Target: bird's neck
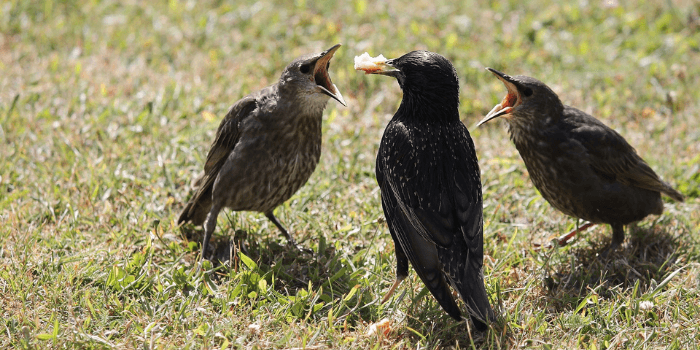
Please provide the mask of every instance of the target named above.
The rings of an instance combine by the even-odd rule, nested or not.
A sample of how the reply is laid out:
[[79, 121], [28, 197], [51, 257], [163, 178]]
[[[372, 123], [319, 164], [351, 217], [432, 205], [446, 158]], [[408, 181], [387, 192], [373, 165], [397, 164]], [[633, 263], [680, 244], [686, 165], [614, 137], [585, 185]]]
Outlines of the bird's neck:
[[395, 116], [403, 120], [423, 121], [450, 122], [459, 121], [458, 97], [442, 96], [437, 96], [430, 94], [423, 93], [419, 94], [413, 94], [410, 92], [404, 92], [404, 96], [397, 112]]
[[531, 149], [539, 147], [538, 140], [546, 140], [547, 138], [546, 134], [554, 121], [549, 118], [538, 119], [522, 118], [515, 116], [508, 120], [507, 126], [511, 139], [518, 148]]
[[510, 120], [507, 125], [510, 136], [511, 139], [518, 149], [522, 148], [529, 149], [532, 145], [529, 144], [533, 141], [533, 135], [538, 135], [541, 133], [541, 129], [537, 125], [533, 124], [524, 123], [520, 124], [512, 120]]
[[311, 117], [320, 119], [324, 110], [328, 103], [329, 99], [327, 95], [319, 93], [313, 93], [309, 94], [305, 93], [299, 93], [295, 87], [288, 84], [281, 84], [277, 86], [279, 95], [278, 108], [296, 111], [299, 117]]

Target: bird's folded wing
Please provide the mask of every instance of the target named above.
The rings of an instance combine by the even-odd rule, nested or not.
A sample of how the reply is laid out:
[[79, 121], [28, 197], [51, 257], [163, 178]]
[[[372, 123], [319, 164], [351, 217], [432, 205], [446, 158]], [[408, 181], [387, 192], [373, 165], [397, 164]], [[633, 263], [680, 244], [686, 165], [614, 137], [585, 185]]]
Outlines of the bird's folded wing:
[[[482, 250], [482, 201], [478, 166], [473, 149], [469, 149], [467, 144], [460, 144], [429, 161], [425, 159], [418, 160], [412, 153], [416, 151], [410, 142], [403, 142], [400, 137], [395, 137], [393, 141], [392, 156], [378, 159], [378, 169], [383, 169], [382, 173], [378, 172], [378, 179], [382, 188], [382, 192], [389, 191], [395, 204], [407, 218], [403, 222], [410, 223], [424, 239], [442, 246], [447, 246], [453, 243], [455, 239], [464, 239], [470, 247], [474, 242]], [[414, 232], [405, 228], [396, 227], [397, 231]]]
[[638, 154], [634, 148], [617, 132], [601, 123], [597, 123], [578, 127], [572, 131], [572, 137], [578, 141], [586, 148], [589, 163], [595, 170], [615, 179], [623, 184], [664, 193], [667, 187], [658, 176]]
[[382, 201], [388, 225], [404, 252], [420, 277], [444, 309], [453, 317], [459, 319], [460, 312], [451, 295], [448, 284], [452, 284], [466, 300], [469, 307], [475, 310], [469, 313], [484, 319], [493, 319], [481, 276], [483, 261], [483, 229], [481, 187], [479, 170], [472, 143], [463, 134], [459, 139], [466, 142], [457, 142], [435, 153], [428, 147], [417, 146], [424, 152], [418, 161], [415, 146], [398, 135], [391, 138], [392, 147], [384, 154], [385, 147], [381, 147], [377, 163], [377, 179], [381, 187]]
[[209, 191], [226, 159], [240, 139], [239, 124], [244, 119], [257, 107], [256, 99], [250, 96], [246, 96], [233, 105], [221, 123], [217, 131], [216, 137], [211, 147], [204, 167], [205, 173], [199, 183], [199, 188], [190, 201], [194, 203], [199, 202], [200, 197]]
[[[413, 266], [415, 271], [438, 302], [449, 315], [456, 319], [460, 319], [461, 313], [453, 297], [444, 273], [444, 268], [438, 252], [438, 247], [433, 240], [426, 239], [426, 234], [430, 235], [431, 229], [423, 227], [421, 221], [417, 219], [412, 209], [408, 207], [396, 196], [396, 192], [382, 189], [382, 202], [389, 229], [399, 242], [400, 246], [394, 248], [403, 251], [406, 256]], [[382, 188], [390, 186], [385, 182]]]
[[239, 128], [239, 123], [255, 109], [257, 105], [255, 100], [252, 96], [247, 96], [237, 102], [231, 108], [220, 124], [214, 141], [208, 154], [205, 166], [205, 172], [209, 173], [215, 168], [220, 167], [233, 149], [240, 137]]

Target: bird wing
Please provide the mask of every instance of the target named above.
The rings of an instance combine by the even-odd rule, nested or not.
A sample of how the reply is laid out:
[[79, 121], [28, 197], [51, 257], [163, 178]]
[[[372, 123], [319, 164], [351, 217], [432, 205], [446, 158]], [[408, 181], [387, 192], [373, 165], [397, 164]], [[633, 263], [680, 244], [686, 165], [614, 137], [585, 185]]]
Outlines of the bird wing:
[[216, 137], [209, 151], [205, 165], [205, 173], [217, 173], [221, 166], [235, 146], [240, 137], [239, 128], [239, 123], [257, 107], [256, 99], [250, 96], [246, 96], [231, 107], [229, 111], [221, 123], [217, 131]]
[[[404, 253], [413, 266], [417, 274], [444, 310], [455, 319], [461, 319], [461, 313], [450, 291], [449, 286], [442, 271], [437, 247], [434, 242], [425, 239], [425, 230], [417, 220], [413, 212], [400, 197], [394, 185], [390, 182], [380, 182], [382, 205], [390, 232], [396, 243], [395, 249]], [[397, 259], [400, 254], [397, 253]]]
[[667, 184], [661, 180], [658, 176], [638, 154], [634, 148], [617, 132], [596, 119], [575, 108], [569, 107], [564, 111], [568, 115], [574, 115], [579, 120], [586, 120], [582, 123], [576, 123], [570, 135], [585, 147], [588, 155], [589, 164], [592, 168], [606, 177], [613, 178], [624, 185], [647, 189], [653, 191], [666, 193], [675, 199], [674, 190]]
[[[440, 179], [438, 175], [441, 169], [437, 169], [425, 159], [419, 158], [407, 130], [401, 124], [390, 124], [387, 128], [385, 135], [391, 135], [391, 138], [384, 138], [381, 145], [377, 161], [377, 175], [383, 198], [388, 195], [387, 202], [398, 211], [395, 213], [406, 216], [405, 223], [415, 229], [415, 233], [430, 243], [446, 246], [452, 243], [454, 230], [454, 218], [451, 211], [452, 205], [447, 194], [442, 189], [445, 179]], [[398, 226], [398, 231], [407, 231], [407, 227]]]
[[377, 176], [382, 191], [396, 197], [396, 205], [411, 217], [409, 221], [419, 227], [419, 234], [426, 240], [445, 247], [451, 245], [456, 238], [469, 243], [481, 239], [482, 198], [479, 169], [473, 144], [468, 136], [466, 128], [452, 131], [461, 135], [453, 142], [446, 142], [444, 148], [437, 145], [428, 146], [421, 150], [410, 140], [422, 137], [409, 135], [408, 130], [400, 125], [390, 124], [385, 133], [393, 135], [390, 140], [383, 139], [377, 162]]
[[[392, 234], [400, 243], [400, 247], [409, 259], [417, 273], [444, 309], [453, 317], [459, 319], [460, 313], [449, 291], [448, 282], [453, 284], [467, 302], [471, 309], [489, 310], [477, 313], [482, 320], [493, 315], [488, 303], [481, 273], [483, 262], [483, 235], [481, 185], [479, 175], [479, 170], [473, 145], [466, 130], [460, 121], [459, 125], [441, 129], [443, 134], [451, 131], [460, 134], [456, 142], [445, 143], [446, 147], [431, 146], [422, 149], [411, 141], [423, 137], [413, 135], [399, 123], [391, 124], [387, 127], [377, 161], [377, 178], [381, 189], [382, 201], [388, 225]], [[474, 289], [479, 289], [479, 305], [474, 307], [468, 302], [474, 295]]]
[[[214, 141], [208, 153], [204, 168], [205, 172], [202, 178], [197, 181], [199, 187], [184, 209], [178, 220], [179, 223], [191, 220], [198, 221], [194, 224], [201, 224], [207, 213], [197, 213], [198, 209], [208, 212], [211, 201], [211, 190], [214, 182], [220, 170], [227, 158], [238, 142], [240, 138], [239, 124], [257, 108], [257, 101], [253, 96], [249, 95], [235, 103], [230, 109], [220, 124]], [[195, 220], [192, 218], [199, 218]]]

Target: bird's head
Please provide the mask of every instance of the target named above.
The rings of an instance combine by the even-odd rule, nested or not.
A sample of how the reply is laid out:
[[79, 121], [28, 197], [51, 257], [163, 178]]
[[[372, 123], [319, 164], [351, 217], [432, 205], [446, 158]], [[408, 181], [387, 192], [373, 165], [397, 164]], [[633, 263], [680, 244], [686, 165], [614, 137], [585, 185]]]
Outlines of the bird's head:
[[499, 117], [503, 117], [508, 119], [515, 124], [526, 122], [531, 123], [543, 118], [551, 118], [560, 115], [563, 108], [563, 106], [557, 95], [548, 86], [536, 79], [526, 76], [510, 76], [491, 68], [485, 68], [502, 81], [507, 89], [507, 94], [504, 98], [501, 103], [498, 104], [476, 125], [479, 126], [489, 121]]
[[419, 50], [410, 52], [398, 58], [386, 60], [385, 62], [378, 62], [380, 69], [373, 71], [367, 73], [372, 74], [377, 74], [395, 77], [404, 93], [410, 95], [419, 94], [425, 97], [432, 95], [438, 96], [438, 101], [444, 102], [447, 98], [458, 104], [459, 92], [459, 83], [457, 73], [450, 61], [441, 55], [433, 52]]
[[337, 44], [327, 50], [317, 54], [306, 55], [296, 59], [286, 67], [281, 76], [280, 81], [280, 86], [291, 91], [306, 102], [325, 105], [328, 95], [346, 107], [346, 103], [341, 94], [331, 79], [328, 70], [330, 65], [330, 61], [334, 54], [341, 45]]

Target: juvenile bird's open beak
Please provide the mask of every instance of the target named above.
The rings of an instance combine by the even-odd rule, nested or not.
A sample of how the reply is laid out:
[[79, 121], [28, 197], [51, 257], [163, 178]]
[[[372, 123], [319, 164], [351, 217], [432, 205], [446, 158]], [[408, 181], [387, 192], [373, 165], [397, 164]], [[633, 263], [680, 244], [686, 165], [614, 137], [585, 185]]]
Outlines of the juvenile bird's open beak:
[[514, 108], [522, 103], [522, 99], [518, 87], [518, 83], [511, 77], [503, 73], [491, 68], [485, 68], [495, 75], [500, 80], [504, 83], [508, 91], [502, 102], [493, 107], [493, 108], [477, 125], [477, 127], [495, 118], [509, 114]]
[[315, 82], [322, 91], [324, 93], [336, 100], [344, 106], [347, 106], [345, 101], [335, 84], [332, 83], [328, 71], [330, 61], [334, 54], [341, 45], [342, 44], [337, 44], [329, 49], [321, 53], [315, 64], [313, 74]]

